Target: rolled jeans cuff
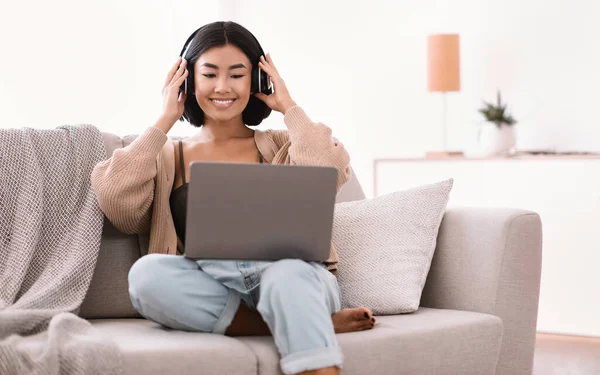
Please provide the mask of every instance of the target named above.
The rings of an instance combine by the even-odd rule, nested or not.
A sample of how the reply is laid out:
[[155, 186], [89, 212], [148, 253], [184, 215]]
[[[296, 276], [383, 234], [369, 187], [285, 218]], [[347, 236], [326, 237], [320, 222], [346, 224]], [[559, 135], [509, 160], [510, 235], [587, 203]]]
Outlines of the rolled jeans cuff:
[[228, 289], [228, 299], [221, 315], [216, 323], [212, 333], [221, 334], [225, 334], [226, 330], [231, 324], [239, 308], [241, 301], [241, 295], [236, 291], [232, 289]]
[[281, 367], [284, 374], [297, 374], [297, 373], [335, 366], [342, 369], [343, 359], [343, 355], [338, 347], [331, 347], [329, 348], [313, 349], [290, 354], [284, 357], [281, 361]]

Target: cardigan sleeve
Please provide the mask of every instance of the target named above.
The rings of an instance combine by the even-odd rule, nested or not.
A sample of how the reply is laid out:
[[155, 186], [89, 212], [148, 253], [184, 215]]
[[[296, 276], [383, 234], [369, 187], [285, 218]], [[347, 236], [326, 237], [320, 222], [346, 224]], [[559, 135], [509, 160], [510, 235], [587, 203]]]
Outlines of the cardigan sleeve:
[[117, 229], [126, 234], [149, 233], [157, 170], [157, 157], [168, 138], [163, 131], [154, 127], [150, 127], [130, 144], [124, 148], [116, 149], [110, 158], [97, 164], [92, 171], [91, 183], [97, 197], [99, 206], [107, 218]]
[[290, 164], [305, 165], [326, 166], [334, 167], [338, 170], [337, 189], [338, 193], [344, 183], [345, 183], [351, 178], [350, 157], [343, 144], [332, 138], [332, 130], [324, 124], [313, 122], [299, 106], [295, 106], [287, 111], [284, 117], [284, 121], [288, 129], [289, 142], [290, 142], [288, 151], [290, 160]]

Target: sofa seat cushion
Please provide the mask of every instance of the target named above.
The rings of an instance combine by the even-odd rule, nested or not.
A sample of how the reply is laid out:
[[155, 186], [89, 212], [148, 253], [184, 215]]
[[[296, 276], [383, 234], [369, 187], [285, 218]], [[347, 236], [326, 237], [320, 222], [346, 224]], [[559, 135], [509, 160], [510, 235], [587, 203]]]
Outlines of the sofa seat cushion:
[[93, 326], [116, 342], [122, 351], [123, 357], [123, 375], [153, 375], [174, 374], [183, 375], [187, 374], [220, 375], [226, 374], [237, 375], [257, 374], [257, 360], [254, 354], [245, 344], [234, 338], [214, 334], [177, 331], [164, 328], [158, 324], [144, 319], [104, 319], [100, 320], [90, 320]]
[[[377, 317], [377, 323], [373, 330], [336, 335], [344, 356], [343, 375], [387, 374], [494, 374], [500, 349], [503, 328], [501, 320], [495, 316], [472, 312], [422, 308], [411, 314]], [[270, 337], [245, 337], [237, 339], [247, 345], [255, 353], [258, 360], [258, 374], [263, 375], [282, 374], [279, 365], [279, 355]]]
[[[491, 315], [462, 311], [422, 308], [411, 314], [378, 317], [374, 330], [336, 335], [344, 355], [344, 375], [377, 374], [494, 374], [501, 343], [503, 326], [499, 318]], [[166, 329], [155, 323], [141, 319], [103, 319], [90, 321], [93, 326], [116, 342], [123, 352], [123, 375], [140, 374], [256, 374], [267, 375], [282, 374], [279, 365], [279, 356], [271, 337], [242, 337], [234, 338], [213, 334], [182, 332]]]

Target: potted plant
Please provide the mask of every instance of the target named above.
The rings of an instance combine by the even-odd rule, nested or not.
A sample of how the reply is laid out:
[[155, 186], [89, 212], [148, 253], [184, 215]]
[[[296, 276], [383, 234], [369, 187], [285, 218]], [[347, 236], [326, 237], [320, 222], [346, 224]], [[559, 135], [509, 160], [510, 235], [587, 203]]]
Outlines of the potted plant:
[[507, 105], [502, 103], [501, 94], [499, 90], [497, 93], [497, 103], [493, 104], [484, 101], [484, 107], [478, 110], [484, 116], [487, 123], [480, 128], [479, 139], [479, 144], [486, 155], [505, 155], [510, 153], [514, 148], [516, 144], [516, 135], [514, 129], [516, 122], [514, 118], [506, 112]]

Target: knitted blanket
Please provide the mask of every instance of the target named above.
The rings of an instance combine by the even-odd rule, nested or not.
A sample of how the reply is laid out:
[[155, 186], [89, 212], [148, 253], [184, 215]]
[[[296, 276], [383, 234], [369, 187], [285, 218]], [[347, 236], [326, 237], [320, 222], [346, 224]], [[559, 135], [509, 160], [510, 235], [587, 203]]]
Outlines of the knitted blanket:
[[62, 126], [52, 130], [20, 129], [0, 129], [0, 374], [119, 374], [122, 360], [117, 346], [98, 332], [90, 323], [76, 315], [88, 289], [95, 267], [100, 246], [103, 218], [90, 182], [92, 168], [107, 155], [100, 130], [90, 125]]

